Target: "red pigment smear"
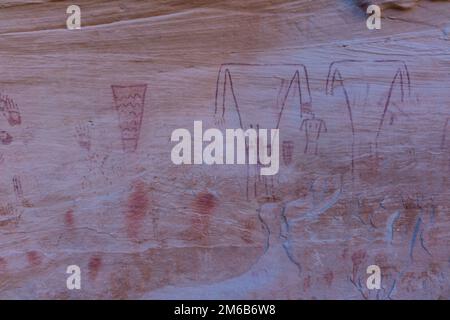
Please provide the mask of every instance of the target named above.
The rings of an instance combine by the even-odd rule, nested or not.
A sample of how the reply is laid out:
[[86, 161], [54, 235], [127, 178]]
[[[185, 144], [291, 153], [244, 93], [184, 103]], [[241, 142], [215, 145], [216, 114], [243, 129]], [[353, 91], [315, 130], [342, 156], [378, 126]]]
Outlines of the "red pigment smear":
[[6, 259], [5, 259], [1, 257], [0, 258], [0, 272], [5, 272], [7, 267], [7, 263]]
[[27, 260], [29, 264], [31, 267], [35, 267], [39, 266], [42, 262], [42, 259], [40, 255], [37, 251], [30, 251], [26, 253], [27, 259]]
[[100, 256], [96, 255], [94, 256], [92, 256], [88, 264], [89, 274], [89, 276], [91, 280], [95, 280], [97, 276], [102, 265], [102, 260]]
[[74, 219], [73, 210], [71, 209], [65, 213], [64, 219], [66, 227], [71, 228], [75, 227], [74, 226]]
[[243, 225], [244, 226], [244, 230], [241, 235], [241, 239], [247, 243], [249, 244], [253, 243], [252, 235], [253, 235], [258, 226], [255, 220], [247, 220], [249, 221], [245, 221]]
[[146, 188], [145, 182], [140, 181], [134, 184], [133, 192], [129, 195], [128, 202], [128, 211], [126, 216], [127, 232], [128, 237], [132, 238], [136, 238], [139, 233], [141, 227], [146, 214], [150, 206], [150, 202]]
[[200, 217], [194, 217], [193, 222], [192, 221], [195, 232], [199, 232], [200, 238], [205, 239], [209, 233], [210, 221], [210, 217], [217, 205], [217, 201], [214, 195], [210, 193], [206, 192], [201, 192], [203, 193], [198, 194], [192, 205], [192, 207], [196, 213], [200, 214]]
[[195, 199], [193, 205], [193, 209], [198, 213], [204, 215], [210, 215], [217, 205], [217, 202], [215, 196], [210, 193], [206, 192], [201, 192], [203, 193], [198, 194]]

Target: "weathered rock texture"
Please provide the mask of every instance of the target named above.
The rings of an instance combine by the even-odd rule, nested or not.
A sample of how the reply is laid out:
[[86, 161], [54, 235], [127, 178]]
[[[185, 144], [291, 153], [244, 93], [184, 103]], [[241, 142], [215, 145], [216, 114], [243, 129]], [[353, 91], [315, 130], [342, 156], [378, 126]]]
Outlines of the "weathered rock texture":
[[[423, 1], [412, 10], [383, 10], [382, 30], [367, 30], [365, 14], [354, 1], [268, 1], [262, 0], [240, 1], [77, 1], [82, 11], [82, 30], [70, 31], [65, 29], [67, 1], [3, 1], [0, 7], [0, 142], [0, 297], [9, 299], [150, 298], [402, 299], [450, 298], [450, 181], [450, 41], [450, 4], [446, 1]], [[193, 130], [193, 120], [202, 120], [205, 128], [250, 128], [280, 128], [281, 164], [278, 176], [262, 178], [254, 166], [178, 166], [171, 164], [171, 132], [179, 127]], [[366, 267], [374, 263], [382, 269], [382, 289], [366, 289]], [[79, 265], [82, 271], [82, 290], [66, 289], [67, 265]]]
[[[421, 2], [421, 0], [367, 0], [355, 0], [358, 5], [364, 8], [367, 8], [367, 6], [374, 5], [378, 5], [382, 9], [390, 9], [392, 8], [397, 9], [405, 9], [405, 10], [413, 8]], [[446, 0], [429, 0], [432, 1], [448, 1]]]

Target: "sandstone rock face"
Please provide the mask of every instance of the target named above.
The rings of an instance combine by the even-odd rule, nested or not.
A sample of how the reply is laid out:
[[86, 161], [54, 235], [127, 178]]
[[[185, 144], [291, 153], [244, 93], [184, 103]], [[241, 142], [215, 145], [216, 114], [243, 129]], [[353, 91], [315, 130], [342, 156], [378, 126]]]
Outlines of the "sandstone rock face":
[[383, 9], [393, 8], [400, 9], [408, 9], [412, 8], [418, 4], [420, 0], [401, 0], [397, 1], [387, 0], [379, 0], [375, 1], [363, 0], [357, 0], [357, 2], [361, 7], [365, 7], [369, 6], [373, 4], [380, 6]]
[[[367, 30], [366, 17], [355, 2], [321, 0], [317, 1], [105, 1], [79, 1], [83, 23], [80, 30], [66, 30], [67, 2], [5, 1], [0, 7], [0, 173], [0, 297], [4, 299], [164, 299], [168, 298], [225, 299], [450, 299], [450, 95], [449, 1], [423, 1], [412, 10], [383, 9], [381, 30]], [[260, 176], [260, 165], [175, 165], [171, 159], [171, 132], [182, 127], [193, 133], [194, 121], [203, 121], [203, 129], [279, 128], [280, 168], [275, 176]], [[78, 265], [81, 271], [81, 290], [66, 288], [67, 266]], [[372, 290], [366, 286], [368, 265], [381, 267], [381, 288]]]
[[[355, 0], [358, 5], [365, 8], [368, 6], [373, 5], [377, 5], [381, 7], [379, 8], [386, 9], [401, 9], [405, 10], [414, 8], [417, 5], [422, 1], [420, 0], [372, 0], [374, 1], [366, 0]], [[449, 1], [447, 0], [428, 0], [431, 1]]]

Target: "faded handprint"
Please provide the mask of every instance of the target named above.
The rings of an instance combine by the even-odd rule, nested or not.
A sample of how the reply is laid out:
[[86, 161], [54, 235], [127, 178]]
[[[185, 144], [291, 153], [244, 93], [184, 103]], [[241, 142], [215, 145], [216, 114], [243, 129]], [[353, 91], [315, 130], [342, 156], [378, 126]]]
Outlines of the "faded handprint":
[[0, 206], [0, 227], [13, 226], [17, 226], [21, 216], [21, 212], [15, 207], [12, 204], [8, 203], [8, 204]]
[[77, 141], [80, 146], [81, 147], [89, 151], [90, 151], [91, 147], [91, 137], [90, 130], [88, 126], [83, 124], [80, 124], [75, 128]]
[[11, 144], [11, 143], [13, 139], [11, 135], [8, 132], [4, 131], [0, 131], [0, 141], [3, 145], [7, 145]]
[[7, 96], [4, 96], [0, 97], [0, 110], [3, 114], [11, 126], [20, 125], [21, 123], [21, 115], [18, 107], [16, 103], [11, 99]]

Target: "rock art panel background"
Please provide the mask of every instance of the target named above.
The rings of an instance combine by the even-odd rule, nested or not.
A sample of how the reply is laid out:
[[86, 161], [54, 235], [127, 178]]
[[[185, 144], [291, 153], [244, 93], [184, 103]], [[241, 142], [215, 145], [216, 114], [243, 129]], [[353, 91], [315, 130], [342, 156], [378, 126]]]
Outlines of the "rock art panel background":
[[[450, 221], [449, 217], [450, 125], [450, 66], [449, 27], [450, 5], [448, 1], [423, 1], [408, 10], [398, 10], [385, 0], [381, 30], [367, 30], [365, 13], [356, 1], [169, 1], [86, 1], [78, 1], [82, 14], [82, 30], [65, 30], [67, 1], [9, 1], [0, 5], [0, 287], [0, 298], [109, 299], [219, 298], [224, 299], [448, 299], [450, 295]], [[170, 160], [172, 131], [180, 127], [191, 130], [198, 119], [205, 128], [280, 128], [280, 170], [276, 176], [260, 176], [258, 166], [176, 166]], [[75, 264], [82, 269], [82, 291], [66, 289], [66, 267]], [[374, 263], [382, 268], [382, 289], [368, 291], [366, 268]]]

